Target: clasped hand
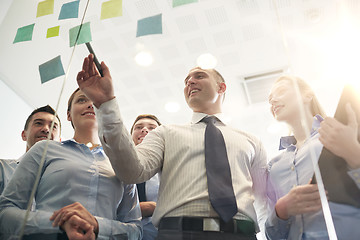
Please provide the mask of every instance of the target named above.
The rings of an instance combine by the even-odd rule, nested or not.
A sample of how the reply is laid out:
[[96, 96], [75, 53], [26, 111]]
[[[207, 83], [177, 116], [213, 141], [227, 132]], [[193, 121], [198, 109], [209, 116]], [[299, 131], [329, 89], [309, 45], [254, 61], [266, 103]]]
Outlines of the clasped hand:
[[98, 233], [98, 223], [96, 219], [92, 214], [88, 212], [86, 208], [81, 205], [81, 204], [77, 202], [72, 204], [71, 204], [60, 209], [54, 212], [50, 219], [53, 223], [52, 222], [53, 227], [58, 226], [65, 231], [67, 235], [70, 240], [92, 240], [96, 238], [96, 233]]

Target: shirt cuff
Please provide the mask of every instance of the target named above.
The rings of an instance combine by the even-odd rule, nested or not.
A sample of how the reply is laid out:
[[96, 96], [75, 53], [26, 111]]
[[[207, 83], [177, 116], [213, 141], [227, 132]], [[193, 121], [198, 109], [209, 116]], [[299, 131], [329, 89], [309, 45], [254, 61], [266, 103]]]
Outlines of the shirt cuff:
[[98, 222], [98, 226], [99, 230], [98, 235], [98, 239], [109, 239], [110, 235], [111, 237], [112, 229], [112, 225], [111, 220], [99, 217], [96, 217], [96, 218]]
[[272, 235], [271, 233], [275, 233], [276, 235], [276, 239], [277, 237], [282, 238], [287, 238], [288, 233], [290, 229], [291, 223], [291, 216], [289, 219], [285, 220], [280, 219], [277, 215], [275, 209], [269, 214], [269, 215], [267, 220], [265, 224], [266, 228], [267, 235], [273, 236]]

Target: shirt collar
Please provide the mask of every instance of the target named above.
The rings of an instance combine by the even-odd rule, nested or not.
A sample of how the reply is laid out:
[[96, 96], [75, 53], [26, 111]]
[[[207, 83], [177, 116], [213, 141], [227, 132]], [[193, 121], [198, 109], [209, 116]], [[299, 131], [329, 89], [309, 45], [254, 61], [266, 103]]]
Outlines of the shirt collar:
[[[295, 145], [297, 142], [294, 136], [283, 136], [285, 137], [281, 137], [280, 140], [279, 150], [287, 149], [289, 148], [290, 150], [296, 148]], [[317, 116], [314, 116], [311, 130], [310, 135], [310, 137], [314, 136], [317, 133], [320, 126], [320, 124], [323, 120], [323, 118], [319, 115], [315, 115]]]
[[[87, 147], [86, 144], [82, 144], [75, 141], [77, 140], [74, 140], [72, 137], [71, 139], [60, 142], [63, 144], [67, 144], [71, 143], [74, 144], [83, 145]], [[93, 149], [93, 150], [98, 148], [102, 148], [102, 146], [100, 145], [94, 148]]]
[[215, 116], [220, 122], [224, 123], [223, 118], [224, 120], [224, 117], [222, 113], [217, 113], [213, 115], [209, 115], [204, 113], [197, 112], [193, 112], [191, 123], [191, 124], [195, 124], [201, 121], [204, 117], [209, 116]]

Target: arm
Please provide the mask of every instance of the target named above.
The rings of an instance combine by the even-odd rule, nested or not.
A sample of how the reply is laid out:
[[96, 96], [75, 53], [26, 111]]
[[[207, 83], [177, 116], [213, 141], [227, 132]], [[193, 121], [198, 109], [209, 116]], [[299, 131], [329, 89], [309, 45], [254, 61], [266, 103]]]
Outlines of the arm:
[[[114, 94], [111, 75], [106, 65], [102, 61], [101, 65], [104, 77], [101, 77], [97, 71], [93, 61], [93, 55], [91, 54], [84, 59], [82, 71], [78, 72], [77, 81], [80, 89], [86, 94], [88, 98], [92, 100], [95, 106], [95, 111], [99, 125], [99, 136], [104, 150], [109, 158], [117, 177], [122, 181], [129, 183], [143, 182], [147, 180], [157, 172], [160, 167], [157, 162], [154, 166], [154, 164], [143, 164], [138, 157], [132, 139], [124, 125], [119, 110]], [[143, 158], [144, 163], [147, 159], [147, 157]]]
[[294, 187], [285, 195], [277, 200], [274, 193], [272, 184], [269, 181], [268, 186], [268, 209], [269, 215], [265, 225], [266, 227], [266, 236], [270, 239], [287, 239], [288, 237], [289, 226], [291, 222], [292, 217], [301, 214], [315, 212], [321, 210], [321, 203], [317, 185], [313, 184], [308, 184]]
[[152, 216], [156, 206], [156, 202], [151, 201], [147, 201], [145, 202], [140, 202], [140, 205], [142, 217], [150, 217]]
[[253, 183], [253, 190], [255, 199], [254, 204], [256, 211], [257, 216], [257, 220], [261, 233], [264, 233], [264, 229], [265, 221], [267, 216], [266, 207], [266, 190], [267, 168], [266, 159], [267, 159], [265, 150], [262, 144], [259, 141], [257, 152], [255, 158], [251, 167], [251, 175]]
[[[39, 167], [39, 161], [40, 161], [43, 149], [43, 143], [38, 143], [29, 150], [23, 157], [13, 176], [9, 182], [0, 198], [0, 230], [3, 234], [8, 235], [19, 233], [21, 226], [22, 226], [31, 192], [35, 182], [35, 178]], [[35, 212], [30, 212], [28, 220], [25, 227], [25, 234], [38, 233], [58, 233], [59, 229], [52, 226], [49, 218], [52, 213], [45, 211], [38, 210]]]

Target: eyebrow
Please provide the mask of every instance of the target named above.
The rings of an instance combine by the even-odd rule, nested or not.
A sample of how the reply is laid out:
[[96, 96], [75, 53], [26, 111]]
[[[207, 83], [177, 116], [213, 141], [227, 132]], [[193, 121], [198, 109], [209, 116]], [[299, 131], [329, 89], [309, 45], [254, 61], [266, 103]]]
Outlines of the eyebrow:
[[191, 76], [202, 73], [208, 76], [210, 75], [206, 72], [207, 71], [201, 69], [197, 69], [197, 70], [190, 72], [186, 78], [185, 78], [184, 82], [188, 82], [187, 81]]
[[[36, 118], [38, 119], [34, 119], [33, 122], [42, 121], [40, 122], [44, 122], [47, 121], [41, 118]], [[56, 125], [60, 125], [55, 121], [54, 124]]]

